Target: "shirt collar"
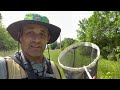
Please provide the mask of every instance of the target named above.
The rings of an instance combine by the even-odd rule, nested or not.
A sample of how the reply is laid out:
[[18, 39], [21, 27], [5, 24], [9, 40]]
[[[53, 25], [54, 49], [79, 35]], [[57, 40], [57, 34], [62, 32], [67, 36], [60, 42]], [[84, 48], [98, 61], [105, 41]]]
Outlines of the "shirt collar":
[[[21, 53], [22, 59], [24, 59], [25, 61], [25, 57], [22, 51], [19, 53]], [[46, 59], [47, 58], [43, 57], [44, 60], [43, 61], [41, 64], [43, 63], [43, 65], [46, 61]], [[33, 62], [35, 61], [29, 60], [32, 65], [37, 63]]]

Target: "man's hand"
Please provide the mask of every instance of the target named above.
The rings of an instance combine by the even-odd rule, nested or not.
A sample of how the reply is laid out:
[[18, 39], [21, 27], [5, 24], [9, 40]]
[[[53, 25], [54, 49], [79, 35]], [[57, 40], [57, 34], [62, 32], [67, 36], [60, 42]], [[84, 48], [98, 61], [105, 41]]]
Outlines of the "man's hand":
[[96, 76], [93, 76], [92, 79], [96, 79]]

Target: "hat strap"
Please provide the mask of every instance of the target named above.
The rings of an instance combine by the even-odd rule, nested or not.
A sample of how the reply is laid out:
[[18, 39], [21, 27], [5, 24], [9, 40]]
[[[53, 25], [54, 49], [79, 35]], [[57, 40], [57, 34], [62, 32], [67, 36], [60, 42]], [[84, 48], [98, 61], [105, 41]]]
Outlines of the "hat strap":
[[[20, 50], [20, 44], [18, 40], [18, 53]], [[19, 37], [19, 40], [21, 35], [19, 31], [18, 33], [18, 39]]]
[[18, 53], [20, 50], [20, 38], [22, 35], [22, 30], [23, 32], [22, 28], [23, 29], [20, 24], [19, 29], [20, 27], [20, 31], [18, 31], [18, 40], [19, 38], [18, 45]]
[[48, 58], [50, 61], [50, 54], [49, 49], [49, 45], [47, 43], [48, 55], [49, 58]]

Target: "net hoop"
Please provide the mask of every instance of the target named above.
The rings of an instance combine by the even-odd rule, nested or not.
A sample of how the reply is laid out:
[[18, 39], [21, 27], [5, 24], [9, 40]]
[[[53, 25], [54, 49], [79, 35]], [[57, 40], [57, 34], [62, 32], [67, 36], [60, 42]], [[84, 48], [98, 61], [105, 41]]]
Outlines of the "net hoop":
[[73, 44], [69, 46], [61, 52], [59, 56], [58, 57], [58, 62], [61, 67], [66, 70], [73, 71], [79, 71], [84, 70], [84, 67], [74, 68], [76, 67], [69, 67], [64, 65], [60, 63], [60, 59], [63, 55], [64, 53], [73, 48], [77, 46], [77, 47], [80, 46], [88, 46], [96, 49], [97, 51], [97, 56], [91, 63], [86, 66], [87, 67], [91, 67], [96, 64], [96, 63], [98, 60], [100, 55], [100, 51], [99, 47], [95, 44], [90, 42], [79, 42], [74, 44]]

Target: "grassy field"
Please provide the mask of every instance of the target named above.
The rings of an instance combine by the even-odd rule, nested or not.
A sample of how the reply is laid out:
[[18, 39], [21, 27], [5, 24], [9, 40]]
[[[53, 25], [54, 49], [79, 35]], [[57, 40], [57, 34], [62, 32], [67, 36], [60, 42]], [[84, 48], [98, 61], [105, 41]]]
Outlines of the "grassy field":
[[[58, 63], [58, 57], [61, 51], [59, 50], [50, 50], [50, 59], [55, 62], [58, 66], [58, 68], [59, 68], [63, 79], [65, 79], [65, 77], [64, 73], [62, 69]], [[48, 58], [49, 58], [48, 51], [49, 50], [45, 50], [44, 55]]]
[[[106, 60], [102, 58], [99, 58], [98, 67], [97, 74], [97, 78], [100, 79], [120, 79], [120, 63], [118, 60], [117, 62], [115, 61]], [[63, 71], [61, 67], [59, 66], [58, 61], [58, 57], [61, 51], [59, 50], [50, 50], [50, 59], [54, 61], [58, 66], [58, 68], [59, 68], [62, 75], [62, 78], [65, 79], [65, 76]], [[12, 54], [14, 54], [12, 53], [17, 51], [15, 50], [12, 51], [0, 52], [0, 56], [4, 56], [8, 55]], [[49, 51], [45, 50], [44, 54], [47, 58], [48, 56], [48, 52]]]
[[[100, 57], [98, 62], [97, 77], [99, 79], [120, 79], [120, 63], [118, 60], [117, 62], [115, 61], [106, 60]], [[51, 60], [52, 60], [58, 65], [60, 70], [62, 74], [63, 79], [65, 79], [64, 73], [61, 67], [59, 66], [58, 61], [58, 57], [60, 53], [60, 50], [50, 50]], [[48, 56], [47, 49], [44, 54], [47, 56]]]
[[97, 72], [98, 78], [103, 79], [120, 79], [120, 62], [118, 61], [114, 61], [106, 60], [102, 58], [100, 58], [98, 64], [98, 74]]
[[12, 50], [10, 51], [0, 51], [0, 56], [4, 57], [5, 56], [15, 54], [13, 53], [18, 51], [16, 50]]

